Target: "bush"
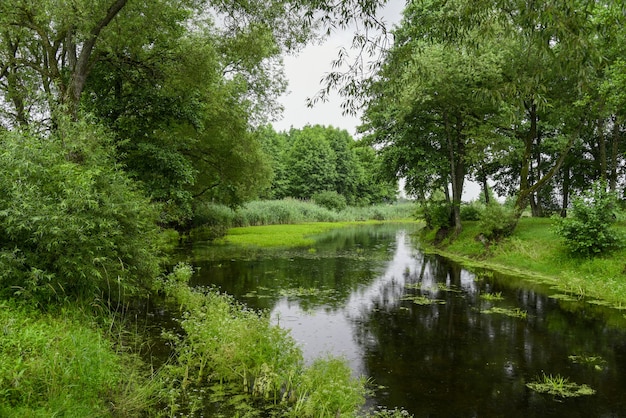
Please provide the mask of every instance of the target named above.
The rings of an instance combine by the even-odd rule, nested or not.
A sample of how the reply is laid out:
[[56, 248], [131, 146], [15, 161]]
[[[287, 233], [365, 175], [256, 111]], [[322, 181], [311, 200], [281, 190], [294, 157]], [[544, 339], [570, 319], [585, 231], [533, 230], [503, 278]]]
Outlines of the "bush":
[[84, 123], [68, 123], [60, 126], [55, 134], [47, 137], [28, 133], [6, 132], [0, 133], [0, 197], [0, 292], [33, 298], [40, 303], [72, 297], [100, 297], [104, 293], [111, 297], [116, 297], [148, 287], [151, 280], [159, 274], [157, 210], [117, 166], [113, 158], [114, 150], [106, 135], [95, 126]]
[[235, 219], [235, 212], [227, 206], [213, 203], [205, 203], [203, 202], [195, 206], [191, 224], [193, 231], [194, 238], [201, 239], [212, 240], [223, 237], [227, 232], [228, 228], [232, 227]]
[[460, 211], [461, 221], [479, 221], [485, 208], [485, 205], [477, 201], [475, 201], [470, 203], [461, 205]]
[[429, 202], [423, 205], [423, 214], [427, 227], [436, 230], [449, 227], [452, 225], [451, 212], [452, 214], [452, 206], [447, 202], [438, 200]]
[[622, 238], [612, 226], [616, 222], [617, 196], [613, 193], [607, 192], [604, 182], [598, 182], [593, 185], [592, 189], [573, 199], [571, 217], [565, 218], [556, 218], [555, 228], [557, 235], [561, 236], [570, 252], [578, 255], [587, 256], [596, 255], [619, 248], [622, 243]]
[[513, 209], [507, 206], [503, 206], [497, 202], [492, 202], [483, 210], [478, 226], [480, 236], [481, 235], [489, 241], [494, 241], [508, 236], [513, 232], [516, 222], [515, 214]]
[[330, 210], [333, 210], [338, 212], [343, 210], [347, 208], [347, 203], [346, 198], [335, 191], [325, 191], [316, 193], [312, 196], [312, 200], [317, 204]]

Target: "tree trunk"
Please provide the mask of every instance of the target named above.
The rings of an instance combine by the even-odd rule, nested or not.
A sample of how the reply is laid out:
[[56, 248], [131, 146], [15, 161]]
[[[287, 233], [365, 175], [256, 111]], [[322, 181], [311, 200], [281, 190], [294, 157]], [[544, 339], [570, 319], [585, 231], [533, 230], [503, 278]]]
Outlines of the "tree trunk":
[[78, 106], [85, 84], [86, 80], [93, 63], [91, 60], [94, 48], [101, 31], [107, 26], [126, 4], [128, 0], [115, 0], [110, 6], [105, 16], [91, 30], [89, 36], [83, 43], [79, 54], [76, 53], [76, 45], [72, 42], [68, 40], [68, 52], [71, 57], [70, 61], [74, 64], [71, 73], [69, 84], [65, 94], [61, 101], [67, 106], [67, 110], [73, 118], [77, 116]]
[[487, 177], [484, 172], [483, 170], [481, 173], [481, 181], [485, 202], [484, 202], [487, 206], [490, 203], [489, 188], [487, 181]]
[[614, 115], [613, 120], [613, 129], [610, 166], [609, 185], [610, 191], [615, 192], [617, 185], [617, 169], [618, 165], [619, 153], [620, 126], [618, 122], [616, 117]]
[[571, 178], [570, 167], [568, 163], [567, 165], [563, 167], [563, 173], [562, 196], [562, 205], [561, 209], [560, 216], [564, 218], [567, 216], [567, 212], [569, 204], [569, 198]]
[[600, 118], [597, 123], [598, 146], [599, 148], [599, 160], [600, 179], [604, 181], [607, 179], [607, 159], [606, 144], [606, 140], [604, 132], [604, 119]]

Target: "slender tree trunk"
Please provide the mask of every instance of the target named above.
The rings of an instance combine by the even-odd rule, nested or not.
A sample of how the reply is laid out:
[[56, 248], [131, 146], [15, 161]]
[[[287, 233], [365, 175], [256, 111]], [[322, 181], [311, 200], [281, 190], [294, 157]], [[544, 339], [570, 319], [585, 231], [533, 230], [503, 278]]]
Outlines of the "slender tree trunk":
[[481, 181], [485, 202], [484, 202], [487, 206], [490, 203], [489, 188], [487, 181], [487, 177], [484, 171], [485, 170], [481, 170]]
[[567, 212], [569, 204], [569, 198], [571, 178], [570, 167], [569, 163], [564, 166], [562, 171], [563, 173], [562, 196], [562, 205], [561, 209], [560, 216], [564, 218], [567, 216]]
[[599, 163], [600, 177], [604, 182], [607, 178], [607, 161], [606, 140], [604, 130], [604, 119], [600, 118], [597, 122], [598, 148], [599, 147]]
[[452, 213], [455, 231], [455, 235], [458, 236], [462, 229], [460, 210], [465, 173], [464, 162], [464, 144], [462, 128], [462, 121], [460, 116], [457, 116], [454, 129], [448, 129], [448, 142], [449, 158], [451, 173], [452, 195]]
[[614, 115], [613, 120], [613, 129], [610, 165], [609, 186], [610, 189], [613, 193], [616, 189], [617, 185], [617, 171], [619, 155], [620, 126], [616, 118]]
[[544, 174], [536, 181], [531, 185], [529, 180], [530, 164], [533, 144], [537, 134], [537, 120], [536, 106], [534, 103], [527, 107], [528, 114], [531, 124], [530, 130], [527, 135], [523, 136], [525, 148], [522, 164], [520, 179], [520, 187], [515, 205], [515, 215], [518, 220], [529, 201], [531, 195], [541, 189], [558, 172], [566, 158], [575, 140], [579, 136], [578, 132], [572, 133], [567, 143], [561, 151], [556, 161], [549, 171]]

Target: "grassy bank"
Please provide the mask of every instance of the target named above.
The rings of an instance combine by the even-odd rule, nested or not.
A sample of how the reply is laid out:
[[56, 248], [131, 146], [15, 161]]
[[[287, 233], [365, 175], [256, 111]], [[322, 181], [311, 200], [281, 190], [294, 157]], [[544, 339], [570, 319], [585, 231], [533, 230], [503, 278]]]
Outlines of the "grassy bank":
[[311, 245], [316, 241], [312, 236], [334, 229], [359, 225], [374, 224], [382, 222], [380, 221], [359, 221], [355, 222], [319, 222], [288, 225], [268, 225], [252, 227], [239, 227], [230, 229], [225, 237], [217, 242], [246, 246], [267, 247], [302, 247]]
[[192, 224], [193, 229], [190, 236], [197, 240], [214, 239], [224, 236], [229, 229], [256, 226], [305, 224], [310, 223], [326, 223], [359, 222], [371, 220], [383, 221], [414, 218], [416, 208], [414, 204], [409, 202], [361, 207], [347, 207], [342, 210], [335, 210], [324, 207], [310, 201], [287, 198], [282, 200], [271, 200], [250, 202], [235, 210], [225, 206], [211, 203], [204, 203], [196, 208]]
[[112, 321], [107, 325], [97, 322], [93, 315], [75, 305], [70, 305], [45, 313], [12, 301], [1, 301], [0, 306], [0, 328], [2, 335], [0, 342], [0, 417], [99, 417], [112, 416], [127, 417], [140, 416], [155, 406], [158, 400], [159, 382], [153, 378], [149, 368], [136, 356], [129, 353], [120, 340], [128, 338]]
[[[426, 250], [434, 251], [458, 260], [469, 265], [489, 267], [498, 270], [520, 274], [544, 281], [567, 293], [605, 301], [616, 307], [626, 307], [626, 249], [592, 258], [579, 257], [570, 255], [552, 227], [554, 220], [543, 218], [522, 218], [512, 236], [487, 247], [474, 238], [479, 234], [477, 222], [466, 221], [461, 235], [453, 240], [446, 240], [436, 247], [426, 245]], [[434, 241], [434, 232], [425, 232], [424, 239], [426, 243]], [[622, 224], [619, 228], [626, 234], [626, 227]]]

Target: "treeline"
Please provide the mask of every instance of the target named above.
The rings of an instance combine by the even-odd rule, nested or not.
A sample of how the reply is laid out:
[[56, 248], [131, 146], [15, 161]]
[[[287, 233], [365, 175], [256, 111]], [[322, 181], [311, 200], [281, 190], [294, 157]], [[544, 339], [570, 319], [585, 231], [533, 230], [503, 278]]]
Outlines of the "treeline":
[[346, 205], [359, 206], [395, 201], [397, 190], [397, 179], [386, 179], [381, 176], [382, 162], [372, 147], [356, 142], [347, 131], [335, 128], [317, 125], [276, 133], [270, 125], [261, 130], [262, 149], [270, 158], [273, 176], [270, 186], [260, 195], [264, 199], [282, 199], [286, 197], [301, 199], [311, 199], [319, 202], [324, 206], [336, 209], [343, 209]]
[[366, 84], [367, 107], [362, 130], [368, 142], [380, 147], [390, 176], [400, 175], [406, 178], [408, 192], [425, 199], [443, 193], [451, 225], [459, 232], [462, 226], [461, 199], [468, 178], [480, 183], [487, 197], [489, 185], [501, 196], [511, 197], [513, 210], [508, 229], [512, 230], [522, 212], [529, 208], [533, 216], [565, 215], [573, 197], [589, 189], [596, 180], [603, 181], [606, 188], [623, 196], [626, 168], [626, 94], [626, 29], [623, 5], [620, 1], [554, 0], [537, 2], [456, 0], [452, 1], [429, 0], [408, 3], [401, 22], [394, 32], [395, 43], [387, 53], [381, 68]]

